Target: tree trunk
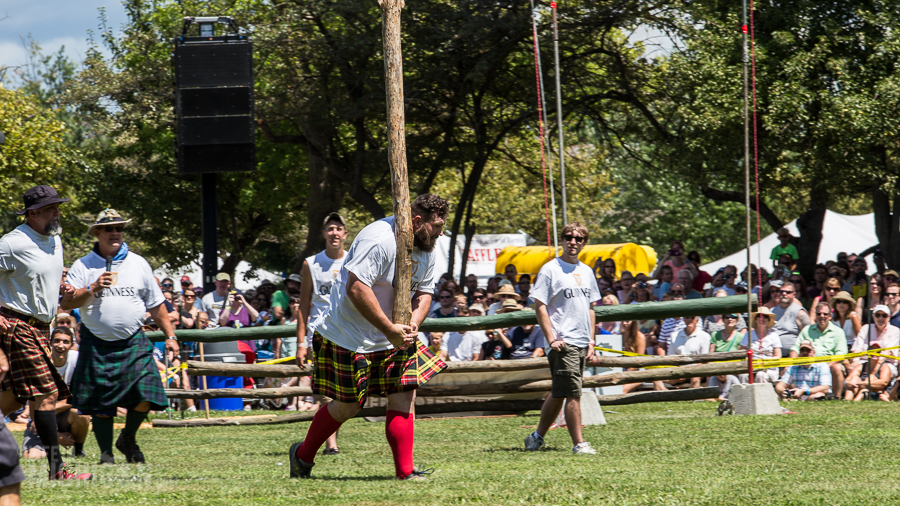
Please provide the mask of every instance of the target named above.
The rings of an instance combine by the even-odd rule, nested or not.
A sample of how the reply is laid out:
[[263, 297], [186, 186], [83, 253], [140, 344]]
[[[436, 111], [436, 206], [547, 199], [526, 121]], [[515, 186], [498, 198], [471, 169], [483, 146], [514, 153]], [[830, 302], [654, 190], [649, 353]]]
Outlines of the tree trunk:
[[895, 189], [893, 198], [879, 187], [872, 192], [875, 230], [887, 268], [895, 270], [900, 269], [900, 230], [900, 183]]
[[[465, 237], [464, 247], [462, 253], [460, 274], [459, 275], [459, 285], [464, 286], [467, 272], [467, 262], [471, 245], [476, 228], [471, 222], [472, 209], [474, 200], [474, 197], [468, 204], [465, 221], [466, 223], [464, 231]], [[452, 272], [453, 265], [451, 264], [448, 269]]]
[[307, 148], [309, 192], [307, 208], [307, 236], [306, 245], [294, 261], [292, 271], [299, 274], [305, 258], [320, 251], [325, 248], [325, 241], [321, 234], [323, 221], [329, 213], [338, 211], [342, 206], [345, 187], [339, 177], [332, 172], [316, 150]]
[[796, 223], [800, 236], [797, 245], [799, 257], [797, 269], [805, 279], [812, 279], [814, 272], [821, 241], [826, 207], [824, 198], [817, 194], [817, 190], [813, 190], [810, 199], [811, 208], [797, 218]]

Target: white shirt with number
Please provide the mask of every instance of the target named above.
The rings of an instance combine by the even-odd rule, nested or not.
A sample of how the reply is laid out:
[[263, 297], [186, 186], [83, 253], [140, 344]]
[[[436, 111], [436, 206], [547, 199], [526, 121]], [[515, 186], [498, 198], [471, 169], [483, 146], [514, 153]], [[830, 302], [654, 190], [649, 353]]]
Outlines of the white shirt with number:
[[546, 305], [553, 329], [557, 339], [563, 339], [566, 344], [582, 348], [589, 346], [592, 333], [591, 302], [601, 298], [592, 269], [582, 262], [568, 263], [559, 258], [555, 258], [543, 266], [540, 270], [529, 297]]
[[[111, 286], [91, 296], [80, 312], [83, 324], [98, 338], [109, 341], [128, 339], [142, 327], [146, 310], [162, 305], [165, 299], [154, 277], [149, 263], [142, 257], [130, 251], [124, 259], [114, 261], [112, 266], [113, 280]], [[106, 260], [93, 251], [75, 262], [69, 271], [67, 281], [77, 289], [85, 288], [97, 280], [106, 269]]]
[[338, 259], [331, 259], [323, 249], [323, 251], [306, 259], [313, 285], [309, 321], [314, 321], [318, 318], [327, 313], [330, 307], [330, 294], [333, 286], [339, 277], [347, 252], [343, 250], [343, 256]]
[[0, 304], [12, 310], [35, 317], [47, 324], [56, 316], [63, 268], [63, 249], [59, 236], [45, 236], [37, 232], [27, 224], [23, 224], [0, 238]]
[[[345, 258], [341, 273], [331, 289], [330, 310], [310, 324], [311, 329], [344, 349], [364, 353], [394, 349], [388, 339], [362, 316], [347, 295], [346, 284], [350, 273], [355, 274], [359, 281], [371, 288], [384, 314], [390, 319], [393, 311], [394, 288], [393, 284], [396, 254], [396, 244], [394, 236], [394, 217], [388, 217], [368, 225], [357, 235]], [[414, 247], [412, 255], [412, 273], [410, 291], [413, 297], [417, 291], [431, 294], [434, 290], [434, 274], [435, 252], [427, 253]]]

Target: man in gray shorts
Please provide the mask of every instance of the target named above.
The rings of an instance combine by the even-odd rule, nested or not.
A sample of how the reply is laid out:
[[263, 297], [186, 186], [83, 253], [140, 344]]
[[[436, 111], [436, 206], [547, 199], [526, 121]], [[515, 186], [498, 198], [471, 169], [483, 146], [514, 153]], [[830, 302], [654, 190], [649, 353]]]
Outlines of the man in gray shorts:
[[565, 403], [565, 417], [568, 430], [574, 444], [573, 454], [580, 455], [597, 453], [589, 443], [583, 440], [580, 403], [583, 373], [585, 361], [593, 355], [595, 315], [590, 303], [601, 297], [591, 268], [577, 259], [589, 237], [587, 227], [577, 222], [571, 222], [563, 228], [563, 255], [550, 261], [541, 268], [530, 294], [534, 300], [537, 319], [549, 345], [548, 359], [552, 377], [551, 395], [544, 402], [537, 430], [525, 439], [525, 450], [532, 451], [540, 449], [544, 443], [544, 437]]

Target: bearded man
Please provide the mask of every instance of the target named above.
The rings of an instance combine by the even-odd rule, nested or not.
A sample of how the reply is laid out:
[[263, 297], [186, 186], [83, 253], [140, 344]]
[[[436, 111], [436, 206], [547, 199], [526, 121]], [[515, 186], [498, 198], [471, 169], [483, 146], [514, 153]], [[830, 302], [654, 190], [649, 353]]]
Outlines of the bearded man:
[[359, 233], [347, 253], [339, 276], [335, 281], [330, 294], [330, 309], [310, 323], [313, 353], [313, 393], [334, 399], [317, 411], [304, 440], [293, 444], [289, 451], [291, 478], [309, 478], [316, 454], [324, 442], [361, 409], [370, 393], [387, 396], [385, 434], [393, 455], [396, 479], [419, 480], [429, 473], [415, 468], [413, 462], [415, 391], [447, 366], [417, 340], [418, 328], [429, 312], [434, 286], [435, 244], [442, 231], [449, 210], [447, 202], [436, 195], [423, 194], [410, 203], [414, 238], [410, 286], [412, 314], [410, 325], [392, 323], [396, 253], [393, 216], [371, 223]]

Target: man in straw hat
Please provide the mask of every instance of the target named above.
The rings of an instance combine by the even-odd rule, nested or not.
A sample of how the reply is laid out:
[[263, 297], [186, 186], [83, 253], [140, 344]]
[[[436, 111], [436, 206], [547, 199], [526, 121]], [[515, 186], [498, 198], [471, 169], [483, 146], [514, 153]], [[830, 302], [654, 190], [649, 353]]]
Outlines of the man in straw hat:
[[565, 403], [565, 414], [566, 424], [574, 446], [573, 453], [577, 455], [597, 453], [582, 437], [581, 411], [580, 404], [584, 362], [594, 354], [595, 314], [590, 303], [600, 297], [592, 269], [577, 258], [589, 238], [587, 227], [577, 222], [571, 222], [562, 229], [563, 255], [547, 263], [540, 269], [531, 294], [534, 300], [537, 319], [549, 344], [548, 358], [552, 377], [551, 395], [545, 400], [537, 430], [525, 438], [525, 448], [529, 451], [539, 450], [544, 442], [544, 437]]
[[88, 232], [97, 239], [91, 252], [76, 261], [71, 267], [68, 278], [69, 287], [61, 305], [67, 309], [80, 308], [83, 316], [79, 357], [73, 377], [73, 404], [82, 414], [91, 415], [94, 433], [101, 452], [100, 463], [113, 463], [113, 420], [117, 407], [128, 408], [125, 426], [115, 444], [129, 463], [142, 463], [146, 460], [134, 438], [149, 409], [162, 410], [167, 407], [167, 401], [152, 354], [152, 346], [142, 329], [145, 311], [149, 313], [166, 337], [165, 348], [177, 355], [179, 348], [164, 303], [165, 299], [153, 275], [151, 267], [144, 258], [130, 251], [124, 240], [125, 220], [113, 209], [106, 209], [98, 215]]
[[[846, 338], [844, 331], [832, 322], [832, 315], [830, 303], [820, 301], [815, 308], [815, 323], [803, 328], [798, 337], [798, 343], [791, 348], [790, 357], [794, 358], [800, 355], [800, 341], [810, 341], [815, 348], [815, 355], [820, 357], [847, 354], [848, 350]], [[833, 361], [828, 364], [833, 382], [832, 391], [839, 399], [843, 390], [846, 368], [842, 361]]]
[[[56, 412], [57, 401], [69, 398], [71, 394], [62, 377], [52, 363], [49, 341], [50, 323], [57, 313], [63, 267], [59, 205], [70, 200], [60, 197], [52, 187], [41, 185], [29, 189], [24, 195], [24, 209], [16, 213], [25, 216], [25, 222], [0, 239], [0, 347], [5, 355], [0, 362], [4, 364], [9, 358], [9, 371], [0, 382], [0, 408], [5, 413], [12, 413], [27, 401], [30, 405], [35, 429], [47, 453], [50, 480], [91, 479], [91, 474], [75, 474], [68, 471], [59, 451]], [[18, 467], [17, 447], [4, 426], [0, 431], [0, 455], [4, 456], [0, 465], [0, 492], [8, 486], [17, 485], [24, 477]], [[16, 459], [5, 459], [11, 448]]]
[[412, 315], [410, 325], [392, 323], [396, 246], [393, 216], [368, 224], [355, 238], [345, 258], [340, 275], [332, 287], [329, 310], [311, 323], [314, 368], [313, 375], [313, 393], [334, 399], [317, 411], [304, 440], [293, 444], [289, 449], [290, 478], [309, 478], [318, 449], [343, 423], [357, 414], [371, 393], [385, 395], [387, 399], [385, 433], [393, 456], [396, 478], [402, 480], [418, 480], [431, 473], [415, 468], [413, 463], [415, 391], [447, 366], [417, 340], [418, 327], [428, 314], [435, 285], [434, 265], [436, 256], [434, 248], [443, 228], [449, 209], [448, 203], [437, 195], [423, 194], [410, 203], [414, 241], [410, 287]]
[[487, 314], [490, 315], [498, 314], [504, 302], [505, 301], [510, 299], [516, 301], [520, 301], [521, 297], [518, 293], [516, 293], [513, 284], [505, 280], [503, 280], [495, 293], [494, 291], [494, 298], [498, 300], [488, 308]]

